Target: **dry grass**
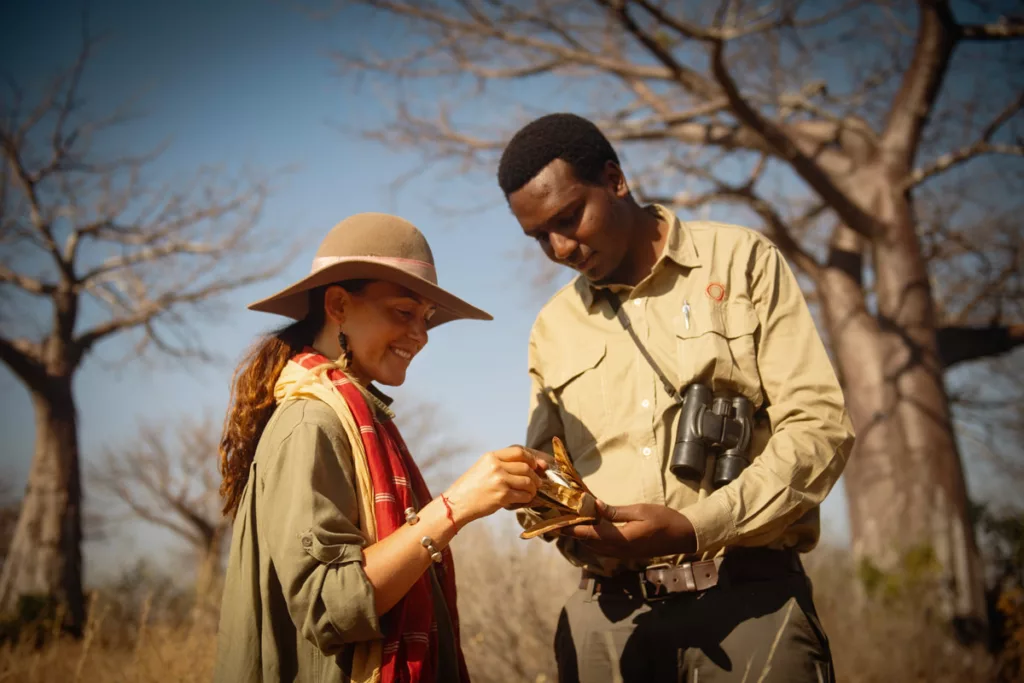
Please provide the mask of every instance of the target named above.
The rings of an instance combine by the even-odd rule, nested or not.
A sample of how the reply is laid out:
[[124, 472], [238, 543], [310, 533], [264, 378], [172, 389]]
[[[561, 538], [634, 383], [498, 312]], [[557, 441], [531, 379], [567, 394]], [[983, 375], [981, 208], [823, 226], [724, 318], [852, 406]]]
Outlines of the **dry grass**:
[[[511, 534], [479, 525], [461, 534], [456, 543], [464, 646], [475, 683], [542, 683], [556, 680], [551, 645], [559, 609], [576, 584], [578, 575], [548, 546], [538, 541], [520, 542]], [[87, 636], [79, 642], [49, 637], [40, 649], [26, 643], [0, 650], [0, 681], [135, 682], [210, 681], [216, 644], [209, 622], [192, 621], [184, 609], [178, 619], [163, 606], [143, 599], [133, 614], [127, 614], [124, 605], [101, 595], [95, 602]], [[814, 580], [816, 604], [831, 641], [839, 680], [854, 683], [902, 681], [981, 681], [991, 679], [991, 659], [986, 653], [958, 648], [938, 621], [928, 618], [927, 606], [898, 603], [886, 606], [854, 600], [857, 584], [844, 553], [825, 549], [807, 558], [808, 570]]]
[[176, 681], [183, 683], [211, 681], [215, 649], [215, 635], [207, 630], [176, 626], [151, 625], [140, 631], [135, 645], [102, 638], [102, 622], [96, 621], [93, 626], [95, 635], [76, 642], [68, 639], [52, 639], [41, 648], [34, 648], [25, 643], [13, 648], [5, 648], [0, 654], [0, 682], [37, 683], [60, 681], [69, 683], [162, 682]]
[[938, 610], [931, 605], [926, 593], [917, 594], [910, 599], [880, 603], [863, 598], [859, 583], [855, 577], [848, 554], [834, 549], [820, 548], [805, 559], [805, 565], [814, 585], [815, 604], [830, 642], [838, 680], [853, 683], [926, 682], [933, 683], [991, 680], [992, 659], [983, 648], [966, 649], [958, 645], [936, 614]]

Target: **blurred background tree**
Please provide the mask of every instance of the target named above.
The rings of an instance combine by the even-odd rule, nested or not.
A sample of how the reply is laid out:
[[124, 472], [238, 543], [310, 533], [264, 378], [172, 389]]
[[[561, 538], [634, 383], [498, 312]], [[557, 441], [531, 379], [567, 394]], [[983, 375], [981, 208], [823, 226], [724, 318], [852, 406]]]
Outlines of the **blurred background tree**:
[[230, 542], [231, 520], [222, 514], [223, 503], [219, 493], [221, 477], [218, 465], [219, 427], [210, 422], [200, 423], [183, 420], [161, 427], [147, 426], [141, 428], [135, 441], [115, 450], [108, 449], [100, 463], [90, 468], [86, 481], [101, 499], [106, 498], [109, 519], [111, 504], [123, 507], [130, 517], [167, 530], [185, 543], [195, 565], [194, 594], [196, 611], [206, 614], [216, 614], [219, 606], [223, 560]]
[[0, 612], [14, 611], [23, 596], [48, 596], [64, 604], [68, 629], [79, 632], [86, 616], [82, 584], [82, 493], [77, 412], [72, 386], [77, 372], [97, 345], [116, 335], [135, 341], [131, 361], [150, 350], [179, 359], [204, 359], [204, 347], [190, 329], [188, 320], [231, 291], [274, 275], [284, 265], [280, 256], [269, 257], [255, 226], [269, 186], [257, 177], [230, 178], [215, 168], [200, 168], [182, 182], [156, 183], [146, 172], [164, 149], [110, 155], [111, 143], [131, 118], [128, 108], [110, 110], [108, 102], [96, 107], [79, 88], [96, 42], [85, 34], [77, 60], [45, 89], [24, 88], [8, 73], [0, 102], [0, 299], [0, 358], [29, 391], [35, 411], [35, 446], [28, 482], [0, 576]]
[[350, 41], [334, 56], [347, 78], [386, 94], [395, 115], [363, 134], [395, 149], [419, 151], [425, 168], [444, 175], [478, 169], [493, 174], [502, 145], [519, 126], [561, 101], [599, 124], [621, 153], [636, 196], [704, 216], [713, 207], [727, 207], [733, 220], [759, 228], [775, 241], [799, 273], [830, 345], [859, 439], [845, 474], [854, 553], [882, 571], [896, 571], [908, 554], [935, 558], [947, 594], [941, 608], [966, 640], [983, 635], [986, 621], [984, 572], [974, 531], [946, 377], [953, 365], [1003, 354], [1024, 343], [1021, 208], [1024, 144], [1024, 54], [1018, 49], [1024, 26], [1014, 3], [924, 0], [914, 3], [709, 0], [682, 4], [636, 0], [569, 0], [418, 2], [356, 0], [342, 3], [342, 16], [400, 23], [409, 39], [371, 46]]

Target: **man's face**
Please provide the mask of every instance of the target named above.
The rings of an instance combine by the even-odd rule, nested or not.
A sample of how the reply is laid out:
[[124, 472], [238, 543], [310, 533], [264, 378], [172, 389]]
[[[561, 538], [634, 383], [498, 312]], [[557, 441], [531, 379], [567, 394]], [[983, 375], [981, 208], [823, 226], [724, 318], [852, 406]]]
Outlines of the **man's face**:
[[625, 212], [625, 198], [630, 194], [620, 167], [609, 161], [598, 184], [589, 184], [579, 180], [571, 166], [561, 159], [555, 159], [528, 183], [508, 197], [510, 207], [521, 225], [526, 235], [538, 241], [548, 258], [578, 271], [594, 283], [612, 279], [622, 265], [629, 248], [630, 231]]

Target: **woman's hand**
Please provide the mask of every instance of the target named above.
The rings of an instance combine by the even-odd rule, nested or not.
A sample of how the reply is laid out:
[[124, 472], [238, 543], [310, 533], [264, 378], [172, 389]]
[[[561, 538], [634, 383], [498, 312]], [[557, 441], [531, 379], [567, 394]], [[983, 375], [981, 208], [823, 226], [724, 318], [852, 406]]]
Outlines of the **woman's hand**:
[[548, 467], [542, 453], [519, 446], [513, 446], [485, 454], [444, 493], [451, 506], [456, 526], [460, 528], [470, 522], [489, 515], [502, 508], [509, 508], [530, 502], [536, 494], [540, 481], [539, 475]]

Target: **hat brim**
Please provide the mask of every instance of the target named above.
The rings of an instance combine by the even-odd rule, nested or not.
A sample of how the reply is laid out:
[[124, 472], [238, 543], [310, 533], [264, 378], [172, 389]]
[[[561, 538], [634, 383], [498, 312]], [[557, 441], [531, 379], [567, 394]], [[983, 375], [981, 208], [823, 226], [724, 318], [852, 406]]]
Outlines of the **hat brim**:
[[349, 280], [369, 279], [394, 282], [439, 306], [427, 325], [431, 328], [458, 319], [494, 320], [490, 314], [473, 306], [431, 282], [401, 269], [377, 262], [352, 259], [344, 262], [327, 266], [309, 275], [277, 293], [248, 305], [250, 310], [276, 314], [299, 320], [304, 319], [308, 312], [308, 292], [318, 287]]

